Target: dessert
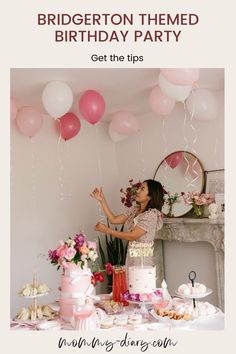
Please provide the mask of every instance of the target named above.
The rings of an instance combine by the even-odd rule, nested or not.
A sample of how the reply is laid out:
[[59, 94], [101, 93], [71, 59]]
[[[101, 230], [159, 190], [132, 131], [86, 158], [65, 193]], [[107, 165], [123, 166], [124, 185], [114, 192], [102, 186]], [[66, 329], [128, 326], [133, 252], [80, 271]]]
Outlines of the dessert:
[[107, 314], [115, 314], [120, 312], [124, 309], [123, 308], [122, 304], [119, 303], [114, 301], [115, 300], [101, 300], [97, 302], [97, 306], [98, 306], [106, 311]]
[[156, 313], [157, 315], [162, 317], [166, 317], [170, 319], [177, 320], [186, 320], [186, 321], [191, 319], [191, 317], [187, 312], [179, 313], [175, 310], [165, 310], [157, 308]]
[[123, 314], [119, 315], [116, 315], [114, 320], [114, 324], [117, 326], [122, 326], [127, 325], [128, 319], [128, 315], [124, 315]]
[[30, 284], [28, 283], [23, 286], [23, 287], [19, 292], [18, 294], [21, 296], [33, 297], [38, 295], [45, 294], [46, 294], [50, 291], [49, 287], [45, 284], [38, 284], [40, 285], [34, 284]]
[[138, 324], [142, 323], [142, 315], [140, 314], [131, 314], [133, 315], [129, 315], [128, 322], [130, 324]]
[[34, 306], [25, 307], [24, 306], [16, 317], [16, 319], [21, 320], [32, 320], [32, 321], [44, 319], [45, 317], [48, 318], [54, 318], [54, 316], [58, 313], [54, 311], [53, 311], [50, 306], [46, 305], [42, 305], [44, 306], [38, 306], [35, 308], [32, 307]]
[[206, 293], [207, 288], [206, 287], [204, 284], [198, 283], [196, 282], [193, 287], [191, 283], [183, 284], [181, 284], [178, 288], [178, 293], [179, 293], [186, 296], [195, 294], [198, 295]]
[[111, 328], [112, 326], [113, 328], [113, 319], [109, 317], [108, 317], [104, 319], [103, 319], [100, 324], [100, 328], [107, 329]]
[[186, 313], [190, 315], [192, 319], [193, 318], [197, 318], [206, 316], [214, 314], [217, 312], [216, 307], [208, 302], [198, 302], [200, 301], [196, 302], [196, 306], [194, 309], [192, 302], [182, 303], [178, 303], [174, 305], [173, 306], [176, 312], [180, 314], [182, 314]]
[[128, 269], [128, 289], [130, 294], [149, 294], [154, 292], [156, 288], [156, 267], [154, 266], [130, 266]]

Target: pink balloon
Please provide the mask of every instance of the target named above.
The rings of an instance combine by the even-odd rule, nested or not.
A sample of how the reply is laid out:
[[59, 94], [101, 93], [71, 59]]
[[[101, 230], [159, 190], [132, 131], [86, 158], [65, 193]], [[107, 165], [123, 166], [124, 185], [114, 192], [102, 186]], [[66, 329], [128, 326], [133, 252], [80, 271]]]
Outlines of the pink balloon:
[[105, 110], [105, 101], [102, 95], [98, 92], [94, 90], [87, 90], [81, 97], [79, 101], [79, 109], [85, 120], [92, 124], [96, 124], [99, 121], [103, 115]]
[[42, 116], [39, 110], [33, 107], [27, 106], [20, 108], [16, 118], [16, 123], [19, 130], [23, 135], [30, 137], [34, 136], [40, 129], [42, 125], [43, 121]]
[[70, 112], [68, 112], [59, 119], [59, 125], [60, 133], [62, 137], [65, 141], [70, 139], [77, 135], [80, 130], [81, 126], [81, 124], [79, 118], [74, 114]]
[[176, 101], [173, 98], [169, 97], [162, 92], [159, 86], [155, 86], [151, 91], [149, 97], [149, 103], [151, 108], [154, 112], [159, 114], [165, 116], [171, 113], [174, 108], [175, 104]]
[[168, 165], [173, 169], [177, 167], [178, 166], [182, 159], [182, 152], [178, 152], [174, 153], [168, 156], [165, 160]]
[[119, 111], [113, 115], [112, 120], [111, 118], [110, 128], [114, 131], [120, 134], [129, 135], [138, 132], [140, 129], [137, 119], [130, 113], [126, 111]]
[[16, 120], [15, 119], [17, 115], [18, 110], [17, 108], [16, 101], [14, 97], [11, 97], [10, 100], [10, 116], [12, 120]]
[[170, 82], [177, 85], [191, 85], [196, 82], [198, 81], [200, 73], [200, 69], [184, 68], [164, 68], [159, 70], [161, 71], [161, 72], [164, 77]]

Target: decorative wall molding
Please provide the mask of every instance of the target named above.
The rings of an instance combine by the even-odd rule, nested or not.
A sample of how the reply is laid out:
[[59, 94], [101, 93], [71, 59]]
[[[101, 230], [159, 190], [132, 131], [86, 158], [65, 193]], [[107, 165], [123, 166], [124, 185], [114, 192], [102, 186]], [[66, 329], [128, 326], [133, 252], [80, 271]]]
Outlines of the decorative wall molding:
[[157, 232], [155, 239], [155, 246], [157, 257], [158, 255], [157, 275], [159, 279], [163, 279], [164, 275], [164, 263], [162, 246], [161, 248], [159, 244], [163, 241], [192, 242], [204, 241], [210, 243], [215, 251], [216, 269], [217, 292], [218, 300], [218, 306], [224, 311], [224, 221], [222, 220], [212, 222], [207, 218], [202, 218], [198, 219], [194, 218], [165, 218], [163, 228]]

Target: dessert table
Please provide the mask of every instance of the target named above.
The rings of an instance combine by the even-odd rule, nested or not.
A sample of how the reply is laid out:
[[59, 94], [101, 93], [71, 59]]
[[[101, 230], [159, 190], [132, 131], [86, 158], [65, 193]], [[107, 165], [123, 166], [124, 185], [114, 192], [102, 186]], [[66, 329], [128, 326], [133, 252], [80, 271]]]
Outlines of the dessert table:
[[[123, 307], [122, 311], [116, 315], [129, 316], [135, 314], [142, 314], [142, 322], [135, 324], [115, 325], [109, 328], [98, 328], [97, 331], [116, 331], [121, 329], [130, 331], [143, 330], [180, 330], [187, 331], [204, 330], [202, 331], [220, 330], [224, 330], [224, 314], [219, 308], [214, 315], [206, 316], [190, 321], [184, 321], [185, 325], [182, 325], [181, 321], [174, 321], [175, 325], [172, 323], [167, 324], [158, 321], [151, 313], [153, 309], [153, 305], [146, 305], [147, 312], [142, 313], [142, 306], [132, 303], [127, 306]], [[75, 330], [70, 323], [61, 320], [58, 315], [51, 319], [46, 319], [39, 321], [27, 321], [11, 320], [11, 329], [14, 330]], [[49, 305], [54, 309], [60, 310], [57, 302]], [[109, 317], [116, 317], [115, 313], [107, 315]], [[100, 308], [95, 304], [96, 309]], [[39, 326], [40, 323], [43, 326]]]

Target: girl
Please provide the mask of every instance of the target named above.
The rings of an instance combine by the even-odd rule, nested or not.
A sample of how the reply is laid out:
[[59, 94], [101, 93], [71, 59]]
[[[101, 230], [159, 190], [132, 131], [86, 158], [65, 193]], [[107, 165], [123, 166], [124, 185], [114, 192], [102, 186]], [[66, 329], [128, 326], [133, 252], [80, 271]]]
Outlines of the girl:
[[[163, 188], [160, 182], [149, 179], [144, 181], [138, 190], [135, 198], [137, 205], [130, 208], [126, 211], [118, 215], [114, 215], [110, 209], [101, 188], [95, 188], [94, 191], [89, 195], [96, 199], [100, 204], [106, 216], [111, 224], [124, 224], [124, 231], [120, 231], [114, 230], [102, 223], [96, 223], [95, 230], [105, 234], [109, 234], [115, 237], [129, 241], [143, 242], [148, 243], [153, 241], [157, 230], [161, 228], [163, 224], [163, 216], [161, 211], [164, 201], [164, 193]], [[131, 265], [131, 260], [128, 255], [126, 262], [126, 265]], [[134, 260], [132, 260], [132, 265], [134, 264]], [[128, 248], [128, 254], [129, 256], [129, 246]]]

